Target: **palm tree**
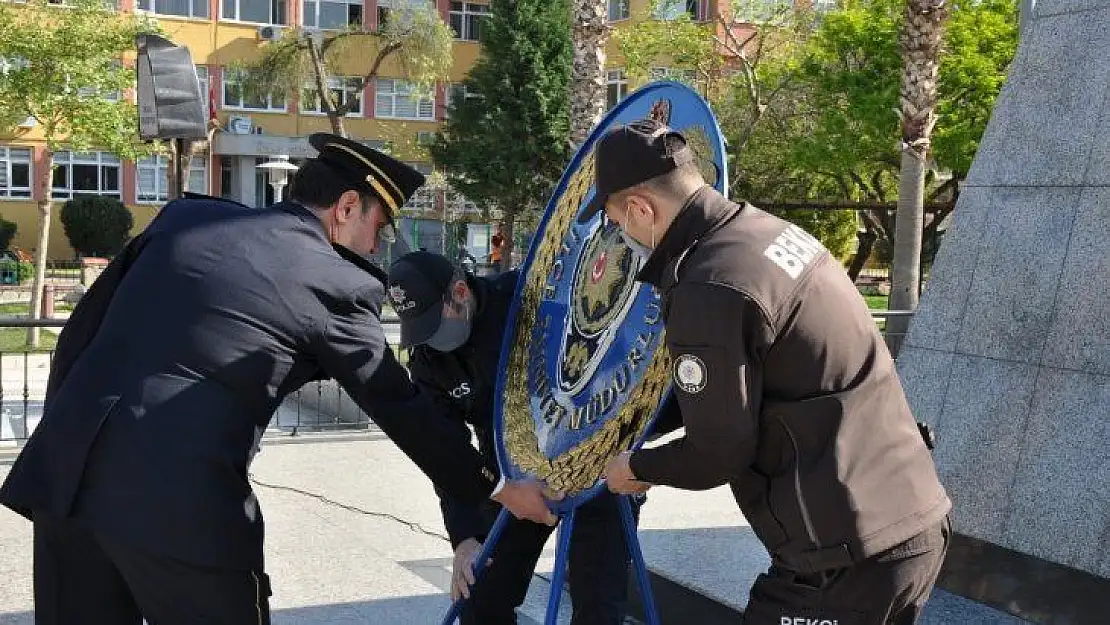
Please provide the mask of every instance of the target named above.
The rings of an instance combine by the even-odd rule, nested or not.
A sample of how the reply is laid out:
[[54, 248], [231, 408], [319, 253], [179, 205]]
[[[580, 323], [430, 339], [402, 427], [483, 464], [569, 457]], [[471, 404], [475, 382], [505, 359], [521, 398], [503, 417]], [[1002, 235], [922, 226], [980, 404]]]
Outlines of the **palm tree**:
[[[904, 26], [900, 41], [903, 61], [903, 72], [899, 111], [902, 136], [899, 190], [895, 230], [890, 306], [891, 310], [913, 310], [917, 307], [920, 285], [920, 259], [924, 219], [924, 188], [932, 131], [937, 120], [936, 111], [939, 68], [944, 28], [948, 13], [945, 0], [907, 0]], [[909, 324], [909, 318], [903, 317], [889, 320], [887, 324], [888, 344], [896, 356]]]
[[606, 99], [605, 71], [606, 47], [610, 33], [608, 21], [608, 0], [572, 0], [572, 35], [574, 50], [571, 90], [571, 142], [574, 147], [580, 146], [604, 114]]

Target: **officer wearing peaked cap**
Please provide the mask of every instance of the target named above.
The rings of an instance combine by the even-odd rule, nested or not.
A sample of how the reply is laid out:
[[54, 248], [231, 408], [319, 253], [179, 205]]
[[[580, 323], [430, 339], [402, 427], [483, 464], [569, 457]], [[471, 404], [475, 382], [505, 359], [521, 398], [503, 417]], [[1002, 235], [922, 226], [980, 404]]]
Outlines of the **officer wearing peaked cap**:
[[319, 153], [294, 174], [289, 201], [262, 211], [217, 198], [193, 197], [168, 203], [153, 222], [116, 257], [78, 305], [59, 338], [47, 388], [43, 417], [0, 488], [0, 502], [33, 521], [36, 618], [38, 625], [64, 625], [94, 621], [99, 625], [138, 625], [144, 620], [162, 625], [269, 623], [269, 583], [263, 567], [263, 518], [247, 476], [260, 437], [283, 398], [310, 380], [332, 376], [441, 489], [471, 502], [494, 498], [521, 517], [554, 523], [537, 484], [496, 483], [496, 470], [469, 446], [469, 432], [418, 391], [385, 342], [379, 318], [387, 276], [365, 260], [424, 178], [418, 171], [366, 146], [326, 133], [309, 138]]

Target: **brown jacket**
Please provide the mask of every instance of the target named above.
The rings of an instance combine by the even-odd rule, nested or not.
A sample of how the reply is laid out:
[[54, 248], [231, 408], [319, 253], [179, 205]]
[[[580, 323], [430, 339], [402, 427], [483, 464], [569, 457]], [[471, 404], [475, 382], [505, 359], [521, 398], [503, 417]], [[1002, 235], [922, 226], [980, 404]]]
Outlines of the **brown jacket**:
[[685, 437], [635, 453], [630, 464], [636, 476], [648, 482], [698, 491], [729, 483], [744, 515], [778, 564], [795, 570], [810, 571], [846, 566], [901, 543], [941, 520], [952, 507], [905, 397], [891, 357], [860, 294], [837, 261], [806, 231], [750, 205], [735, 204], [707, 186], [689, 199], [638, 277], [663, 290], [667, 345], [674, 359], [674, 387], [686, 432]]

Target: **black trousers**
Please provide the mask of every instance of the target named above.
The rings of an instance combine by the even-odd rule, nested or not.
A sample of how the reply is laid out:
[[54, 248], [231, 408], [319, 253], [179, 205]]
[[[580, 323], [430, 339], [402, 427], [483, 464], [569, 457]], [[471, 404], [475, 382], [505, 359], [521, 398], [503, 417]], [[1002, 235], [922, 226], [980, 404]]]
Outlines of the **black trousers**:
[[151, 625], [269, 625], [269, 580], [262, 571], [238, 570], [199, 567], [171, 558], [147, 553], [106, 538], [72, 522], [36, 518], [34, 522], [34, 589], [36, 625], [82, 625], [93, 621], [98, 625], [141, 625], [144, 618]]
[[[630, 559], [623, 531], [617, 497], [607, 490], [577, 510], [570, 543], [568, 578], [573, 612], [572, 625], [617, 625], [623, 622], [626, 606]], [[492, 561], [474, 586], [461, 616], [461, 625], [513, 625], [517, 623], [516, 610], [524, 601], [537, 561], [554, 528], [545, 525], [513, 519], [507, 526], [493, 552]], [[633, 502], [634, 517], [637, 521], [643, 498], [635, 498]]]
[[752, 589], [749, 603], [742, 622], [746, 625], [913, 625], [917, 623], [938, 576], [950, 541], [951, 527], [947, 518], [941, 523], [894, 547], [869, 559], [849, 567], [803, 575], [772, 566], [769, 572], [758, 577]]

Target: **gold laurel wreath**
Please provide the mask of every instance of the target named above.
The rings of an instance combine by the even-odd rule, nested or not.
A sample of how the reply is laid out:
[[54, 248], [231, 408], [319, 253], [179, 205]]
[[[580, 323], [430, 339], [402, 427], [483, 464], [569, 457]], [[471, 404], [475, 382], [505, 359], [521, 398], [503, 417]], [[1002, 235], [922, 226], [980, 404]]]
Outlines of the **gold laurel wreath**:
[[536, 315], [545, 285], [559, 250], [594, 180], [594, 160], [592, 152], [583, 159], [579, 168], [572, 176], [549, 221], [534, 255], [522, 292], [520, 308], [503, 391], [503, 437], [510, 460], [522, 470], [546, 482], [549, 487], [571, 496], [593, 486], [602, 475], [609, 459], [630, 447], [642, 434], [660, 402], [669, 380], [671, 359], [661, 331], [656, 349], [641, 382], [629, 390], [629, 398], [615, 416], [601, 426], [593, 435], [550, 461], [540, 450], [530, 407], [528, 389], [529, 355]]

